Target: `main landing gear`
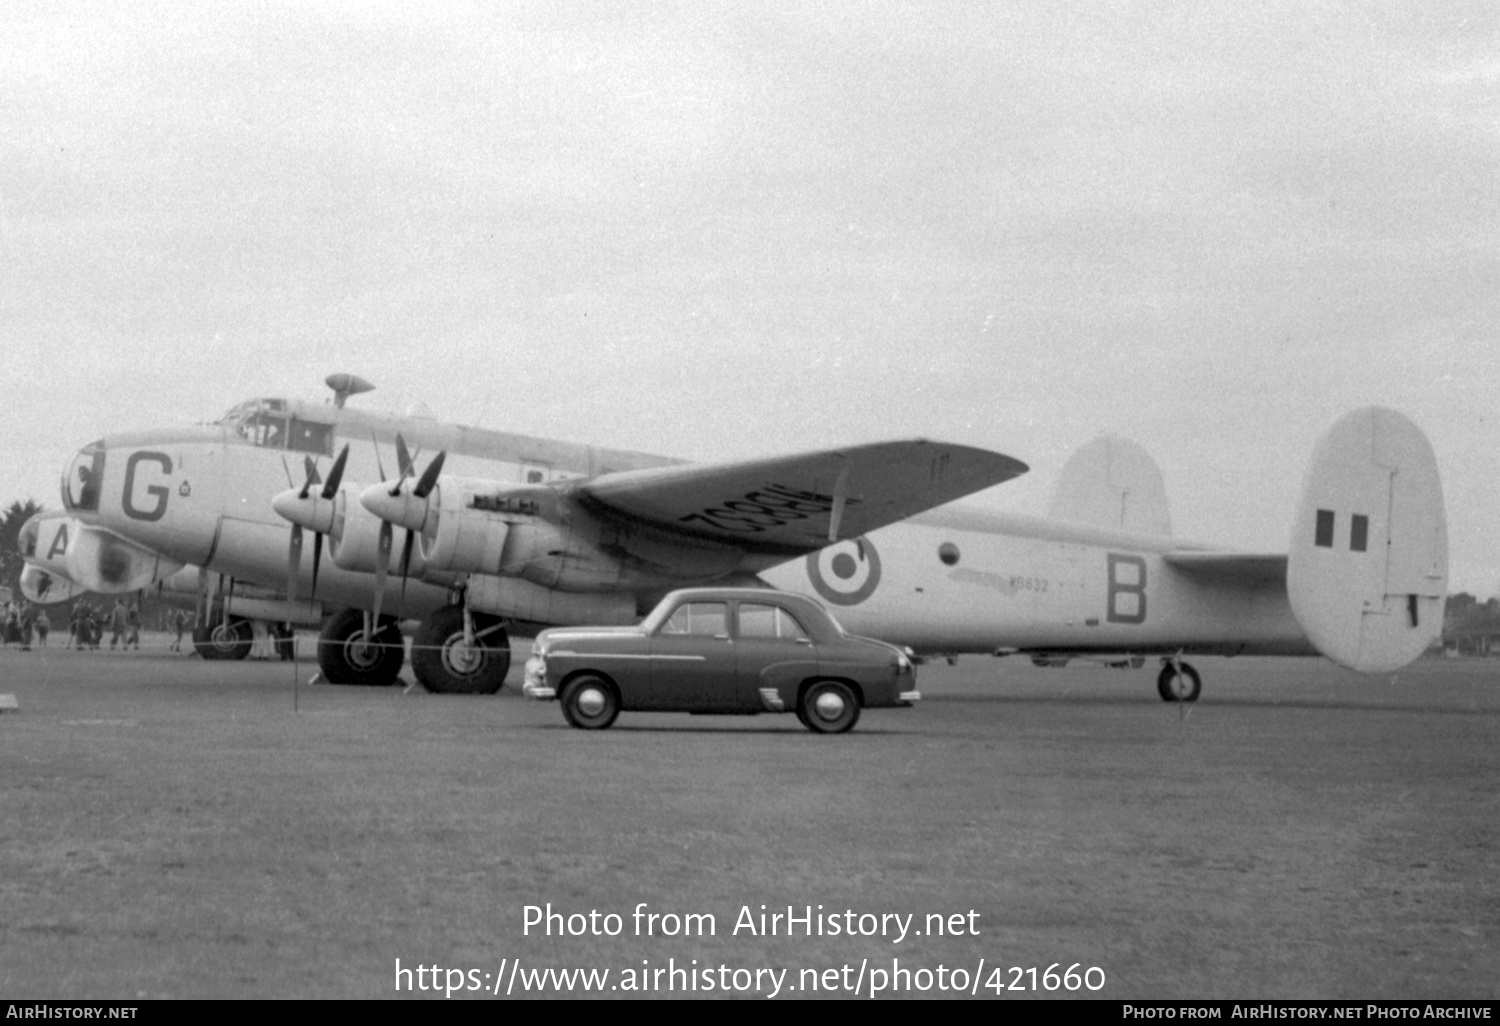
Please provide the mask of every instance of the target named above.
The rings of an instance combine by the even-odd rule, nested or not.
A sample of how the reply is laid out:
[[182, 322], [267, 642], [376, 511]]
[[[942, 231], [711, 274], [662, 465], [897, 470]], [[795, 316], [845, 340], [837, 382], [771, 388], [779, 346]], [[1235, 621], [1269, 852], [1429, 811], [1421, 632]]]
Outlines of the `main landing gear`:
[[1168, 702], [1193, 702], [1197, 700], [1201, 691], [1201, 680], [1197, 671], [1188, 664], [1177, 659], [1164, 659], [1162, 669], [1158, 677], [1157, 685], [1161, 700]]
[[404, 640], [393, 618], [383, 617], [377, 629], [370, 630], [366, 623], [367, 613], [357, 609], [344, 609], [332, 616], [319, 634], [318, 663], [323, 677], [328, 683], [371, 686], [387, 686], [395, 683], [404, 662]]
[[196, 653], [205, 660], [241, 660], [247, 657], [253, 645], [253, 633], [251, 621], [243, 618], [230, 616], [227, 621], [217, 617], [213, 622], [195, 627], [192, 633], [192, 640]]
[[417, 679], [430, 691], [438, 693], [491, 694], [499, 691], [510, 668], [511, 656], [508, 637], [503, 620], [492, 615], [468, 611], [461, 605], [449, 605], [438, 610], [422, 623], [413, 641], [412, 667]]

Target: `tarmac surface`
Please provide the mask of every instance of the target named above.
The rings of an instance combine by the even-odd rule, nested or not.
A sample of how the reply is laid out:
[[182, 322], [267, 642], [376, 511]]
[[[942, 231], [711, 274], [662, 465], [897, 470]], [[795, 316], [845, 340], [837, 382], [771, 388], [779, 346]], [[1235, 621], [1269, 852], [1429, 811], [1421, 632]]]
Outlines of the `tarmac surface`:
[[975, 658], [921, 667], [917, 709], [867, 711], [851, 735], [813, 736], [790, 715], [735, 718], [626, 713], [604, 733], [567, 728], [557, 706], [506, 692], [492, 697], [435, 696], [416, 690], [308, 686], [310, 663], [210, 663], [168, 652], [160, 635], [141, 653], [0, 650], [0, 690], [20, 706], [0, 716], [0, 998], [326, 997], [583, 995], [586, 978], [533, 975], [541, 970], [589, 970], [604, 996], [690, 994], [1002, 997], [1496, 999], [1500, 990], [1500, 661], [1428, 659], [1394, 676], [1363, 678], [1316, 659], [1201, 659], [1202, 700], [1180, 707], [1156, 698], [1154, 665], [1132, 671]]

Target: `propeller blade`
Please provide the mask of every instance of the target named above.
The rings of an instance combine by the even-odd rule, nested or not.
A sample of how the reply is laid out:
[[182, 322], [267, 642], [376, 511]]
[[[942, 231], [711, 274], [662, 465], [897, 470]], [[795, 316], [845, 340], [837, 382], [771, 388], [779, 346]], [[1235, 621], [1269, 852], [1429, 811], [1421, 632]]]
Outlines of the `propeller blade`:
[[425, 470], [413, 489], [413, 495], [418, 498], [425, 499], [434, 486], [441, 472], [446, 454], [446, 450], [441, 450]]
[[318, 472], [316, 464], [312, 457], [306, 455], [304, 459], [305, 481], [299, 494], [299, 498], [306, 499], [314, 485], [320, 483], [322, 479]]
[[406, 529], [400, 565], [401, 581], [400, 599], [398, 605], [398, 615], [404, 608], [404, 600], [415, 536], [414, 530]]
[[320, 496], [324, 499], [331, 499], [337, 494], [348, 458], [350, 445], [346, 444], [341, 450], [332, 467], [328, 478], [325, 482]]
[[321, 558], [323, 534], [315, 532], [314, 539], [314, 546], [311, 581], [311, 591], [309, 596], [310, 604], [316, 600], [316, 591]]
[[401, 434], [397, 433], [395, 440], [398, 460], [398, 473], [402, 479], [413, 472], [413, 458]]
[[371, 433], [372, 446], [374, 449], [377, 461], [377, 465], [381, 482], [386, 481], [386, 476], [383, 467], [383, 462], [381, 458], [378, 442], [372, 428]]
[[281, 458], [289, 489], [296, 487], [291, 475], [284, 454]]
[[290, 537], [288, 561], [287, 600], [289, 604], [294, 604], [296, 600], [296, 593], [303, 543], [303, 528], [297, 524], [292, 524], [290, 531]]
[[372, 620], [372, 630], [379, 632], [379, 621], [384, 595], [385, 585], [389, 569], [389, 558], [392, 550], [393, 538], [392, 524], [382, 521], [378, 537], [378, 550], [375, 574], [375, 587]]

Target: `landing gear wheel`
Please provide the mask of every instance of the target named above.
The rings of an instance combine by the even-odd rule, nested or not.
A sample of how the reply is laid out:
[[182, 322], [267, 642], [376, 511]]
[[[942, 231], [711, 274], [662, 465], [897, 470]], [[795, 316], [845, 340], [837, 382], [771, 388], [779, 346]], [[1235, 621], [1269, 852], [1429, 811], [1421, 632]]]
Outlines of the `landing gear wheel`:
[[500, 690], [509, 671], [511, 658], [508, 636], [500, 619], [487, 614], [473, 613], [475, 644], [471, 646], [465, 643], [463, 606], [451, 605], [437, 610], [419, 628], [413, 643], [412, 666], [417, 679], [431, 692], [453, 694], [492, 694]]
[[851, 689], [844, 684], [832, 681], [823, 681], [808, 687], [799, 706], [799, 718], [810, 730], [820, 733], [840, 733], [849, 731], [858, 720], [860, 712], [859, 702]]
[[192, 637], [195, 650], [204, 660], [242, 660], [250, 653], [253, 642], [253, 629], [249, 620], [232, 616], [226, 624], [222, 619], [194, 628]]
[[1186, 663], [1179, 663], [1181, 674], [1172, 662], [1167, 662], [1163, 667], [1158, 677], [1158, 692], [1164, 702], [1193, 702], [1198, 699], [1201, 689], [1201, 680], [1196, 670]]
[[608, 728], [614, 721], [619, 711], [619, 700], [611, 683], [596, 674], [583, 674], [570, 681], [563, 689], [561, 696], [562, 709], [567, 721], [576, 728], [588, 730], [600, 730]]
[[364, 611], [356, 609], [344, 609], [332, 616], [319, 634], [318, 665], [323, 677], [328, 683], [367, 686], [388, 686], [396, 682], [404, 660], [404, 642], [395, 621], [384, 617], [373, 638], [366, 636]]

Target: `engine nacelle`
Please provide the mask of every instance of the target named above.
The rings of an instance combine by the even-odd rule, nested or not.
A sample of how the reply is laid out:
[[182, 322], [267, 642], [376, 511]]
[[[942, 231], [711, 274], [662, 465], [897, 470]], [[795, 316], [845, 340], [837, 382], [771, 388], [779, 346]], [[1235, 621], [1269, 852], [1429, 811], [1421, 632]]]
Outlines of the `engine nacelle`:
[[[547, 587], [588, 585], [599, 576], [595, 572], [588, 582], [563, 582], [562, 575], [565, 559], [603, 565], [603, 576], [609, 584], [619, 578], [618, 561], [581, 544], [579, 533], [573, 530], [573, 517], [566, 498], [551, 488], [522, 486], [497, 489], [494, 481], [444, 476], [433, 489], [427, 526], [419, 544], [425, 563], [433, 569], [468, 574], [519, 577]], [[594, 527], [592, 520], [585, 519], [586, 526]]]
[[67, 546], [65, 561], [67, 575], [81, 590], [105, 594], [124, 594], [148, 587], [178, 570], [182, 565], [104, 529], [71, 521], [60, 521], [62, 525], [73, 524], [73, 539]]
[[[332, 530], [329, 535], [329, 553], [334, 563], [344, 571], [374, 574], [378, 564], [380, 530], [384, 522], [366, 509], [356, 498], [345, 490], [336, 495]], [[402, 548], [406, 529], [391, 527], [391, 549], [386, 566], [390, 573], [399, 574]], [[410, 577], [421, 578], [425, 565], [420, 553], [421, 546], [414, 543], [409, 571]]]

